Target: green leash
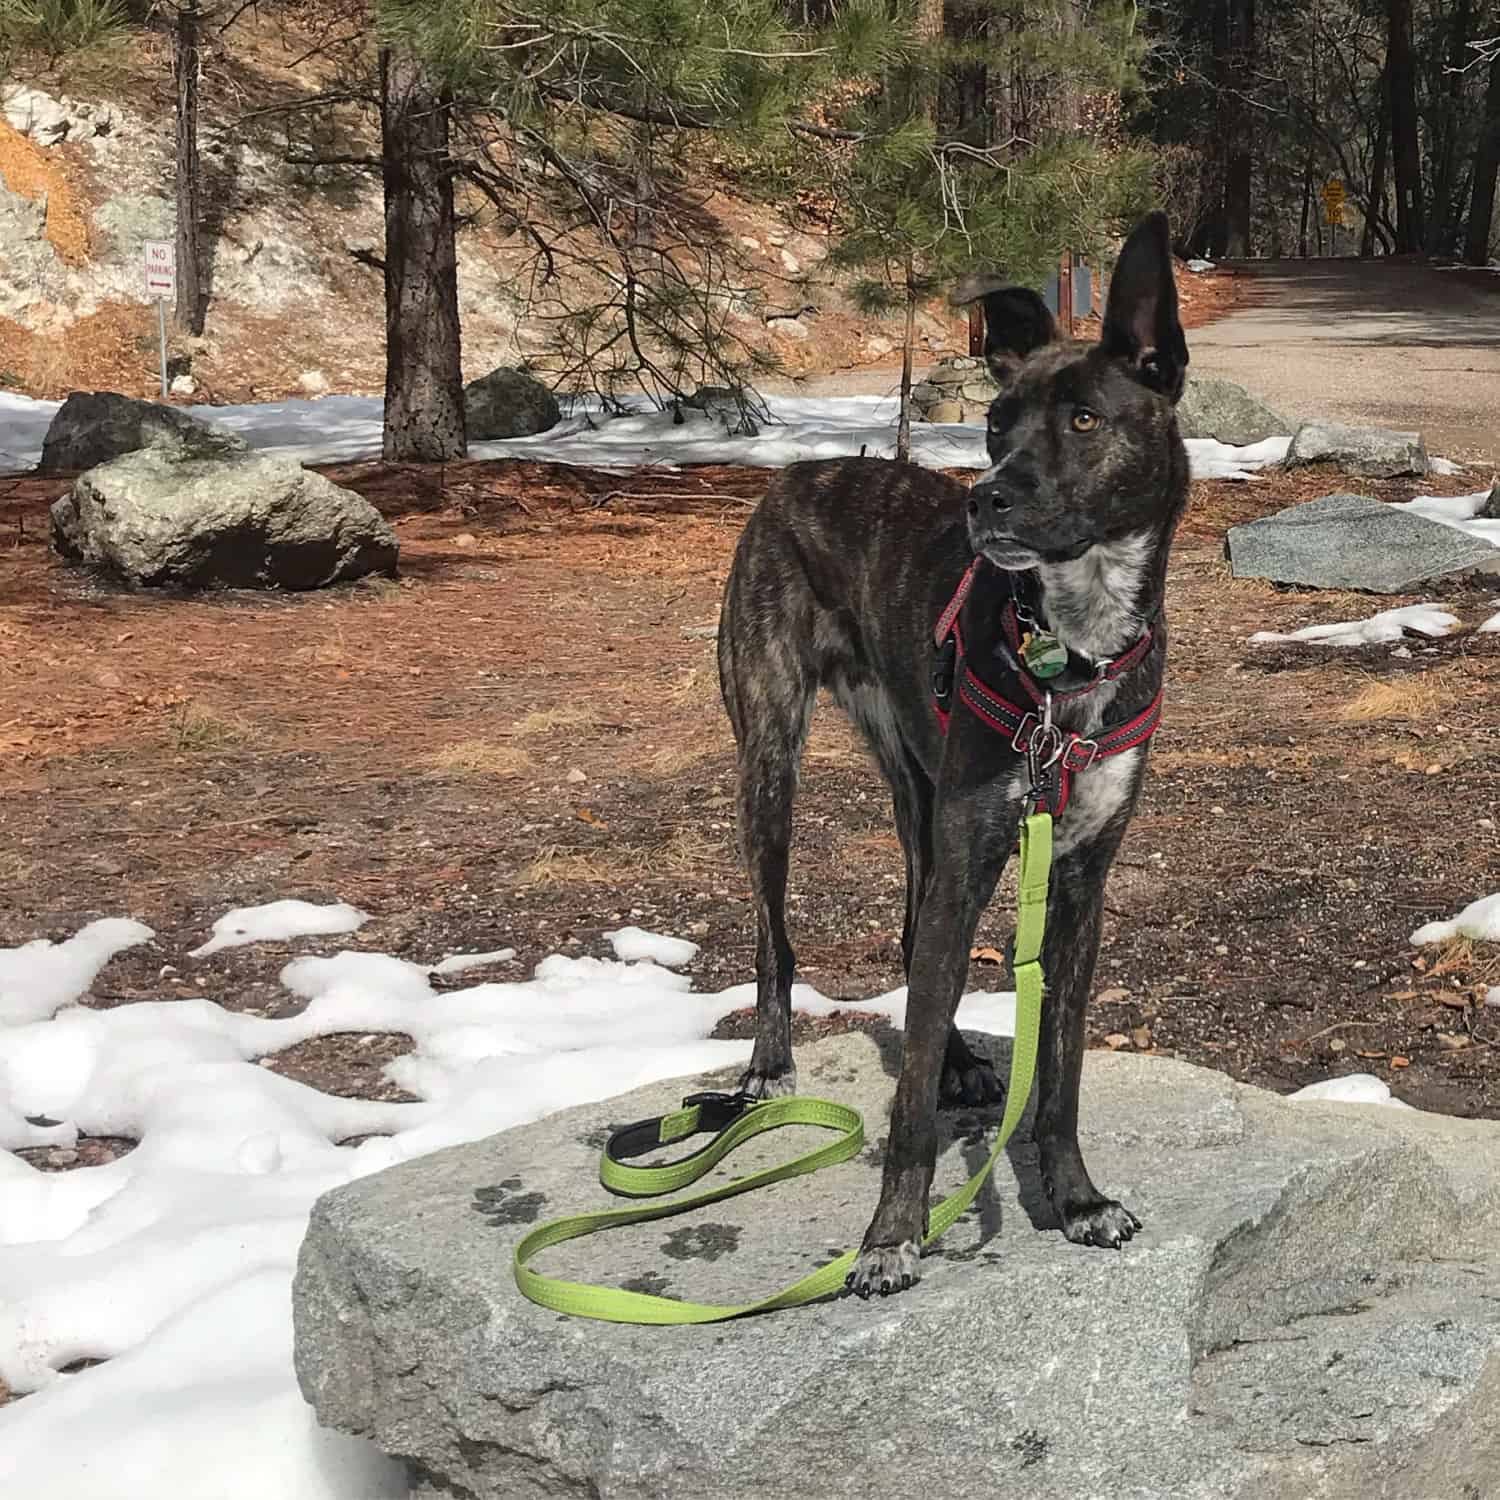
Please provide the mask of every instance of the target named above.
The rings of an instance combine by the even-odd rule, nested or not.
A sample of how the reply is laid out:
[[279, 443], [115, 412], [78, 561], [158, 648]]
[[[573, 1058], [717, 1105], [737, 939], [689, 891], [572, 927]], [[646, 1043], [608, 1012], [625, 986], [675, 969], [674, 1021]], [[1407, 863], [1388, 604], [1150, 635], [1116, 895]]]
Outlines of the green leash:
[[[594, 1212], [557, 1219], [530, 1231], [514, 1248], [514, 1275], [518, 1288], [529, 1300], [561, 1313], [611, 1322], [653, 1325], [702, 1324], [801, 1305], [840, 1291], [860, 1252], [852, 1249], [771, 1297], [739, 1305], [702, 1304], [548, 1277], [527, 1264], [543, 1250], [598, 1231], [670, 1217], [846, 1160], [859, 1151], [865, 1139], [860, 1113], [828, 1100], [796, 1096], [745, 1103], [737, 1095], [692, 1095], [677, 1112], [618, 1131], [612, 1144], [629, 1156], [709, 1130], [719, 1131], [709, 1145], [678, 1162], [652, 1167], [625, 1166], [606, 1152], [600, 1167], [601, 1184], [620, 1197], [654, 1197], [690, 1186], [747, 1139], [787, 1125], [809, 1125], [839, 1132], [839, 1139], [815, 1151], [705, 1191], [661, 1203]], [[932, 1211], [923, 1246], [930, 1246], [971, 1206], [1018, 1124], [1033, 1087], [1044, 982], [1040, 963], [1052, 853], [1052, 817], [1045, 812], [1026, 816], [1021, 830], [1018, 906], [1014, 954], [1016, 1025], [1004, 1116], [992, 1153], [977, 1173]]]

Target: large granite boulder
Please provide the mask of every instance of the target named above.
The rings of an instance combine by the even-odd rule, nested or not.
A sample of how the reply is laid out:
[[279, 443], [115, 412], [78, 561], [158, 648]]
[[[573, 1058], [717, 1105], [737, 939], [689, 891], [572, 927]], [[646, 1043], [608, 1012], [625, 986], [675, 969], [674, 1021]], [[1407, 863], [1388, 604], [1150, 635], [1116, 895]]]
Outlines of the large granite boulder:
[[553, 393], [539, 381], [520, 370], [502, 367], [468, 384], [464, 391], [467, 436], [470, 441], [499, 440], [535, 435], [551, 429], [560, 419], [560, 408]]
[[52, 540], [60, 556], [136, 586], [225, 587], [309, 589], [370, 574], [395, 572], [399, 546], [393, 529], [365, 499], [286, 458], [248, 452], [224, 458], [178, 459], [158, 448], [148, 448], [88, 470], [52, 508]]
[[1228, 445], [1246, 446], [1291, 433], [1295, 425], [1266, 405], [1242, 386], [1229, 380], [1189, 375], [1176, 412], [1180, 432], [1183, 438], [1211, 438]]
[[1385, 478], [1427, 474], [1429, 461], [1420, 433], [1315, 422], [1302, 424], [1296, 431], [1285, 459], [1285, 467], [1292, 468], [1315, 464], [1332, 464], [1345, 474], [1362, 477]]
[[[1461, 1497], [1492, 1492], [1500, 1454], [1500, 1127], [1385, 1107], [1293, 1103], [1172, 1060], [1090, 1053], [1083, 1078], [1083, 1135], [1095, 1178], [1143, 1217], [1144, 1233], [1118, 1254], [1068, 1244], [1044, 1208], [1028, 1123], [976, 1206], [924, 1261], [920, 1285], [887, 1301], [843, 1299], [725, 1325], [660, 1330], [576, 1320], [530, 1305], [514, 1289], [510, 1260], [514, 1242], [538, 1221], [603, 1205], [596, 1158], [608, 1127], [668, 1110], [703, 1080], [662, 1084], [411, 1162], [330, 1192], [315, 1205], [293, 1291], [297, 1373], [320, 1420], [406, 1459], [417, 1496], [493, 1500], [589, 1495], [625, 1500], [742, 1500], [746, 1494], [867, 1499], [941, 1491], [955, 1500], [1070, 1500], [1103, 1495], [1145, 1500]], [[861, 1108], [872, 1145], [853, 1161], [697, 1212], [556, 1247], [537, 1263], [551, 1274], [697, 1300], [742, 1301], [782, 1286], [859, 1240], [876, 1199], [897, 1048], [854, 1034], [801, 1049], [802, 1086]], [[935, 1192], [950, 1192], [982, 1159], [996, 1116], [944, 1115]], [[761, 1136], [732, 1158], [736, 1175], [808, 1148], [807, 1131]]]
[[1460, 530], [1369, 497], [1350, 494], [1325, 496], [1229, 529], [1225, 547], [1235, 578], [1253, 577], [1323, 589], [1344, 589], [1396, 594], [1412, 592], [1426, 582], [1449, 574], [1500, 569], [1500, 549]]
[[147, 448], [155, 448], [172, 458], [220, 458], [249, 451], [244, 440], [225, 428], [195, 418], [177, 408], [109, 392], [76, 392], [69, 395], [54, 416], [45, 437], [38, 473], [68, 472], [89, 469], [123, 455]]

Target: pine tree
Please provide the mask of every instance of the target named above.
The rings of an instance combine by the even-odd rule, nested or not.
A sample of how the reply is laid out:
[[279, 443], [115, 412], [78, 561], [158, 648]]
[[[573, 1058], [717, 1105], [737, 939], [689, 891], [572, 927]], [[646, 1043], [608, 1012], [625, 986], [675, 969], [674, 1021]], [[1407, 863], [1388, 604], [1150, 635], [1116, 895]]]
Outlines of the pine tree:
[[[1145, 205], [1150, 195], [1150, 160], [1122, 144], [1110, 128], [1084, 129], [1082, 121], [1095, 97], [1114, 97], [1128, 81], [1136, 47], [1127, 15], [1100, 6], [1086, 16], [1068, 0], [1022, 12], [1009, 0], [998, 0], [988, 8], [991, 25], [967, 24], [964, 34], [909, 48], [883, 78], [868, 78], [837, 119], [850, 141], [841, 157], [827, 162], [839, 233], [831, 262], [865, 274], [853, 290], [865, 311], [905, 314], [898, 457], [909, 455], [909, 399], [916, 308], [978, 267], [1039, 287], [1065, 248], [1097, 255], [1108, 236]], [[1012, 134], [998, 137], [999, 111], [968, 119], [961, 134], [948, 135], [930, 110], [937, 79], [957, 68], [1011, 79], [1002, 117]]]
[[825, 128], [802, 118], [799, 107], [823, 85], [858, 66], [880, 66], [904, 33], [879, 0], [849, 0], [825, 26], [790, 21], [780, 0], [736, 0], [710, 7], [697, 0], [553, 0], [542, 10], [516, 0], [378, 0], [384, 41], [421, 59], [447, 91], [454, 125], [450, 178], [486, 199], [501, 225], [532, 248], [522, 285], [557, 308], [551, 325], [563, 366], [559, 382], [613, 399], [634, 389], [668, 403], [706, 380], [741, 388], [774, 361], [735, 336], [730, 313], [748, 293], [695, 181], [698, 157], [711, 137], [746, 161], [786, 153], [789, 142], [821, 138]]

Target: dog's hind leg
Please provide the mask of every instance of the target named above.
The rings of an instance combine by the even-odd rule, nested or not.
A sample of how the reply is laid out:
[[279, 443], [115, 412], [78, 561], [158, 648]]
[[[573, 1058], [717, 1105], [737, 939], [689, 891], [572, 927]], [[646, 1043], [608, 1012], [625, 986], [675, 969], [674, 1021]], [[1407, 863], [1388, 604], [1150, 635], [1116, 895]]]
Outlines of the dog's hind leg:
[[[895, 822], [904, 853], [906, 873], [906, 903], [901, 945], [904, 971], [909, 982], [919, 914], [931, 867], [933, 789], [924, 771], [912, 757], [903, 754], [900, 764], [887, 764], [882, 757], [882, 768], [892, 789]], [[1003, 1101], [1005, 1091], [990, 1063], [974, 1054], [955, 1025], [949, 1029], [938, 1100], [943, 1107], [981, 1107]]]
[[790, 1001], [796, 959], [786, 931], [785, 911], [793, 805], [801, 755], [811, 717], [817, 685], [791, 649], [780, 651], [762, 636], [752, 662], [744, 659], [744, 640], [735, 645], [721, 632], [720, 663], [722, 687], [738, 745], [738, 824], [756, 911], [757, 1016], [753, 1054], [740, 1088], [757, 1098], [795, 1093], [796, 1077], [792, 1051]]
[[1119, 1249], [1142, 1225], [1126, 1207], [1100, 1193], [1089, 1176], [1078, 1141], [1078, 1108], [1085, 1035], [1085, 1011], [1101, 937], [1105, 880], [1119, 837], [1117, 832], [1089, 848], [1061, 857], [1053, 868], [1043, 956], [1046, 996], [1040, 1036], [1036, 1123], [1034, 1132], [1044, 1187], [1067, 1239], [1076, 1243]]

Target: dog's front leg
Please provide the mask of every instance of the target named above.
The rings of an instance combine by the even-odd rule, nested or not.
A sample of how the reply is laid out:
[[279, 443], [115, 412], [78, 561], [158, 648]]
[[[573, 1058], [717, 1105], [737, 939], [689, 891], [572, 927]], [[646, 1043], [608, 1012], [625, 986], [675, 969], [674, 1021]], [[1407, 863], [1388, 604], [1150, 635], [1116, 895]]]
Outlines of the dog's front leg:
[[1092, 982], [1102, 928], [1105, 882], [1118, 837], [1061, 857], [1053, 869], [1043, 959], [1046, 994], [1041, 1027], [1035, 1133], [1044, 1188], [1070, 1242], [1119, 1249], [1142, 1225], [1126, 1207], [1100, 1193], [1089, 1176], [1078, 1142], [1079, 1093], [1084, 1046], [1086, 1005]]
[[967, 976], [970, 950], [979, 915], [990, 897], [1017, 835], [1018, 809], [993, 787], [954, 800], [940, 799], [934, 822], [934, 866], [918, 917], [907, 1004], [902, 1068], [894, 1096], [880, 1201], [846, 1285], [860, 1296], [903, 1290], [917, 1280], [921, 1243], [928, 1224], [928, 1198], [936, 1160], [938, 1092], [951, 1024]]

